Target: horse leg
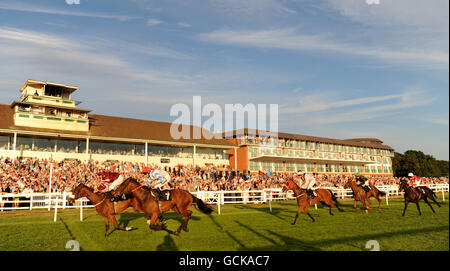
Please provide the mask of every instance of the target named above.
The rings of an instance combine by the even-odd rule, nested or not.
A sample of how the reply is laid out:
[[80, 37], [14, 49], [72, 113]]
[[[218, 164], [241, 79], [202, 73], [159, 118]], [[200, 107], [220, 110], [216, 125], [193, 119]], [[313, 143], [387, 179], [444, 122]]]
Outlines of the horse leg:
[[124, 228], [118, 226], [118, 224], [116, 219], [114, 215], [111, 215], [109, 218], [112, 222], [116, 230], [126, 231], [130, 231], [131, 230], [135, 228], [132, 226]]
[[421, 210], [420, 209], [419, 202], [416, 202], [416, 205], [418, 209], [419, 213], [420, 216], [421, 214]]
[[335, 215], [333, 214], [331, 208], [333, 207], [331, 205], [327, 205], [329, 206], [329, 214], [333, 216]]
[[312, 219], [313, 222], [315, 222], [315, 220], [311, 214], [310, 213], [308, 209], [307, 208], [306, 206], [304, 209], [304, 212], [306, 212], [308, 216]]
[[377, 199], [379, 203], [378, 208], [378, 212], [382, 213], [380, 212], [382, 212], [381, 208], [381, 204], [382, 200], [378, 197]]
[[299, 207], [296, 215], [293, 223], [291, 224], [294, 225], [296, 224], [296, 221], [298, 217], [301, 212], [301, 208]]
[[365, 199], [363, 199], [362, 202], [363, 206], [365, 210], [366, 215], [368, 213], [368, 209], [366, 205]]
[[104, 217], [106, 231], [105, 229], [105, 238], [108, 237], [109, 225], [109, 221], [108, 217]]
[[402, 216], [404, 216], [408, 205], [409, 203], [409, 202], [405, 200], [405, 205], [404, 210]]
[[368, 210], [372, 210], [371, 206], [372, 204], [372, 203], [369, 196], [367, 196], [368, 207], [367, 208]]
[[190, 220], [192, 213], [192, 211], [188, 210], [186, 210], [183, 214], [185, 217], [185, 221], [182, 225], [182, 229], [186, 232], [189, 232], [189, 229], [187, 225], [188, 225], [188, 221]]
[[433, 201], [434, 202], [438, 205], [439, 208], [442, 206], [438, 203], [433, 194], [430, 194], [432, 195], [428, 198], [431, 198]]
[[434, 214], [435, 212], [435, 211], [432, 206], [429, 202], [427, 198], [425, 197], [423, 200], [427, 203], [433, 212]]
[[357, 200], [355, 199], [354, 199], [353, 208], [357, 210], [357, 211], [361, 208], [357, 208], [356, 206], [357, 204]]

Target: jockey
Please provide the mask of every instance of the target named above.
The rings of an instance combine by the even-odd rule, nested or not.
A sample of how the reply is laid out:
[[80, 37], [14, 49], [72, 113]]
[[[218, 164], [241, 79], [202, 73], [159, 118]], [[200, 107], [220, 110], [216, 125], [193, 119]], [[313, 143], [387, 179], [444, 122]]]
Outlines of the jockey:
[[153, 186], [156, 190], [159, 195], [160, 199], [163, 196], [161, 191], [160, 188], [169, 183], [171, 180], [170, 174], [165, 171], [156, 169], [151, 169], [147, 167], [144, 167], [141, 173], [145, 174], [149, 174], [149, 176], [145, 181], [147, 186], [149, 186], [156, 181], [156, 184]]
[[410, 183], [413, 187], [417, 187], [421, 186], [421, 181], [420, 177], [416, 176], [412, 173], [409, 173], [408, 175]]
[[421, 182], [421, 181], [420, 177], [416, 176], [412, 173], [409, 173], [408, 175], [409, 179], [408, 183], [420, 193], [424, 193], [423, 189], [419, 188], [422, 187]]
[[[102, 180], [100, 184], [97, 188], [97, 191], [104, 193], [111, 192], [109, 191], [114, 191], [124, 180], [124, 178], [122, 174], [111, 172], [106, 172], [102, 170], [97, 174], [101, 176], [102, 176]], [[116, 197], [111, 200], [114, 201], [118, 199], [120, 197]], [[126, 199], [123, 194], [121, 198]]]
[[370, 183], [368, 179], [364, 176], [362, 176], [359, 172], [355, 174], [356, 180], [356, 184], [362, 187], [366, 192], [370, 190]]
[[297, 176], [299, 176], [303, 179], [303, 183], [301, 184], [301, 188], [306, 189], [307, 194], [312, 198], [313, 198], [316, 196], [313, 190], [313, 186], [315, 185], [316, 181], [313, 175], [309, 173], [304, 173], [300, 170], [299, 172], [298, 170]]

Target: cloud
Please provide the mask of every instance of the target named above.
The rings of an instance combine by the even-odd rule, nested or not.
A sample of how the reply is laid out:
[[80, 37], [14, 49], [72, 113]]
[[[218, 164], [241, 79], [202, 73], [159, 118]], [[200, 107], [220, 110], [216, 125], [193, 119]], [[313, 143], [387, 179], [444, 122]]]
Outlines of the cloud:
[[213, 7], [222, 11], [227, 14], [234, 16], [235, 15], [255, 16], [256, 15], [266, 15], [270, 13], [289, 14], [295, 14], [296, 11], [287, 7], [276, 0], [244, 0], [246, 1], [238, 0], [211, 0]]
[[38, 6], [35, 6], [21, 3], [9, 2], [7, 3], [0, 3], [0, 9], [14, 11], [25, 12], [40, 13], [56, 15], [68, 16], [87, 17], [103, 19], [113, 19], [118, 20], [125, 21], [138, 18], [133, 16], [112, 14], [100, 12], [91, 12], [71, 10], [64, 10]]
[[163, 23], [163, 22], [159, 20], [154, 18], [151, 18], [147, 20], [147, 25], [150, 26], [155, 26]]
[[155, 85], [164, 85], [168, 87], [177, 87], [189, 84], [189, 78], [176, 74], [159, 70], [143, 69], [136, 67], [130, 63], [116, 55], [111, 55], [106, 53], [100, 43], [86, 43], [82, 46], [79, 46], [77, 41], [56, 35], [47, 34], [14, 28], [6, 28], [0, 27], [0, 56], [7, 57], [12, 57], [16, 59], [17, 63], [35, 68], [39, 70], [65, 74], [75, 74], [95, 78], [101, 77], [106, 78], [123, 78], [145, 82], [149, 82]]
[[443, 32], [448, 34], [449, 28], [449, 1], [435, 0], [429, 0], [425, 1], [419, 0], [381, 0], [379, 5], [367, 5], [366, 1], [358, 0], [328, 0], [329, 6], [339, 11], [342, 15], [360, 23], [374, 25], [378, 26], [382, 25], [387, 26], [398, 25], [409, 26], [434, 32]]
[[448, 68], [449, 58], [448, 51], [432, 50], [428, 50], [417, 48], [388, 48], [380, 46], [356, 44], [349, 42], [342, 42], [328, 35], [323, 34], [309, 35], [296, 33], [295, 28], [284, 28], [282, 29], [260, 30], [231, 30], [223, 29], [198, 35], [199, 40], [213, 43], [230, 45], [274, 49], [281, 49], [297, 51], [325, 51], [329, 53], [340, 53], [364, 56], [386, 61], [401, 63], [405, 63], [423, 65], [424, 63], [435, 64]]
[[179, 23], [178, 21], [177, 26], [184, 28], [190, 28], [191, 26], [191, 25], [186, 23], [180, 22]]
[[[331, 94], [325, 93], [312, 94], [300, 99], [299, 105], [292, 105], [284, 106], [279, 113], [290, 117], [285, 119], [296, 121], [302, 119], [302, 124], [315, 126], [319, 125], [352, 122], [356, 122], [386, 118], [403, 112], [407, 109], [424, 106], [432, 102], [437, 98], [428, 96], [426, 91], [422, 90], [418, 87], [410, 87], [404, 93], [380, 96], [375, 96], [351, 99], [344, 99], [335, 101]], [[384, 102], [380, 105], [376, 103]]]

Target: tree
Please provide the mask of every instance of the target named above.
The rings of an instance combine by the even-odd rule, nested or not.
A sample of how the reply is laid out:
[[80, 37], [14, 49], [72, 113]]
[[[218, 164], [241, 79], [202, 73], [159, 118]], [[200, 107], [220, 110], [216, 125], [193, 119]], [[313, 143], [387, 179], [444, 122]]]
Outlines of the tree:
[[427, 177], [440, 177], [449, 175], [449, 161], [437, 160], [431, 155], [424, 154], [423, 152], [415, 150], [408, 150], [403, 154], [395, 152], [392, 160], [392, 164], [393, 172], [394, 176], [399, 177], [407, 176], [409, 172], [411, 172], [418, 176]]

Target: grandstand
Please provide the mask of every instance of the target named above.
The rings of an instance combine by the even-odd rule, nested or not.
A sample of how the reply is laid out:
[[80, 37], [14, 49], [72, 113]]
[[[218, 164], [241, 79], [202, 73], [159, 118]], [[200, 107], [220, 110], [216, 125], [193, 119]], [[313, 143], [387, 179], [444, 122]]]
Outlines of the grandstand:
[[[245, 129], [224, 133], [222, 139], [211, 136], [207, 139], [203, 135], [212, 133], [203, 129], [201, 139], [174, 139], [170, 134], [171, 123], [91, 114], [89, 110], [77, 107], [81, 102], [70, 99], [73, 93], [78, 90], [77, 86], [32, 80], [28, 79], [19, 90], [21, 94], [20, 101], [14, 101], [10, 104], [0, 104], [0, 157], [17, 157], [47, 159], [58, 161], [67, 160], [94, 161], [119, 161], [149, 164], [159, 164], [172, 167], [178, 164], [209, 165], [228, 165], [242, 173], [265, 171], [276, 172], [295, 172], [299, 170], [321, 174], [353, 174], [357, 172], [373, 176], [392, 176], [392, 165], [393, 149], [377, 138], [336, 139], [285, 133], [271, 133]], [[189, 131], [193, 134], [194, 126], [189, 126]]]

